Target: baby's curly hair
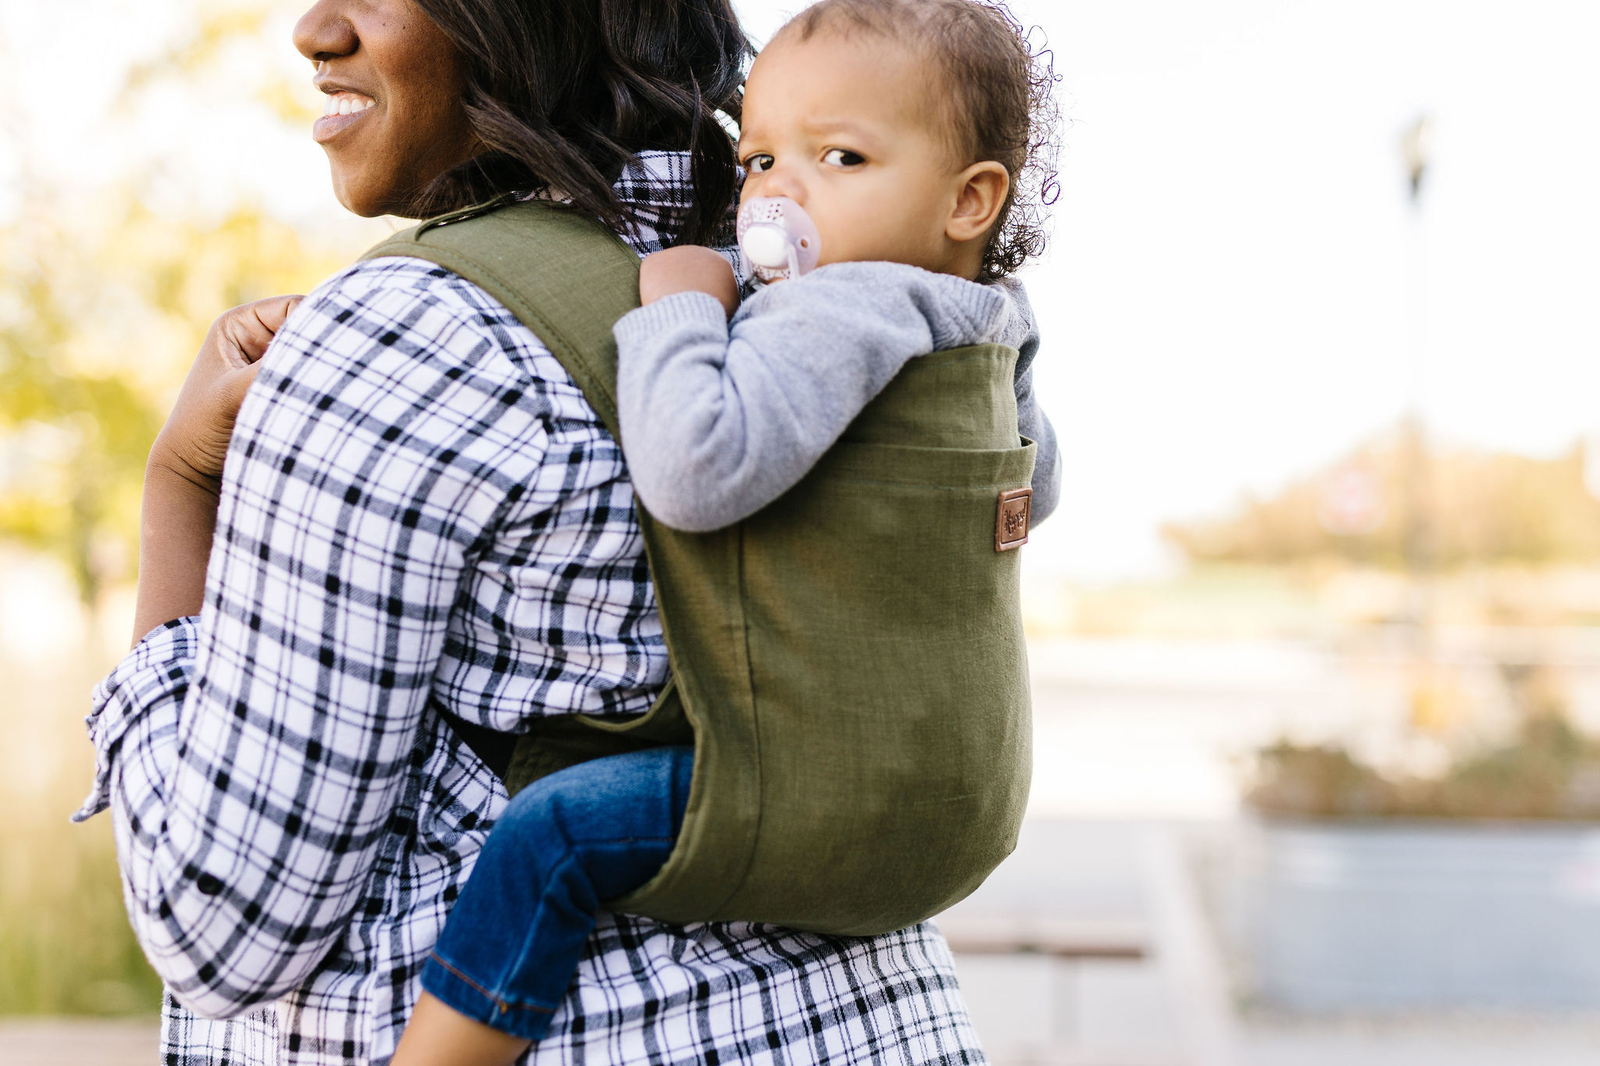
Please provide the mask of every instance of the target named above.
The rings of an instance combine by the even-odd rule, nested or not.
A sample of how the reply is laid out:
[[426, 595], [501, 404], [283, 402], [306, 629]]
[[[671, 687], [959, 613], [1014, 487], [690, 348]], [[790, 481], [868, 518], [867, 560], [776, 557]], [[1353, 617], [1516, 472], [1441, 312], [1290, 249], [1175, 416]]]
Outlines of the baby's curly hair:
[[804, 41], [823, 28], [859, 29], [910, 42], [939, 63], [951, 88], [954, 148], [970, 162], [993, 160], [1003, 164], [1010, 176], [1009, 192], [986, 246], [980, 277], [990, 279], [1009, 276], [1046, 249], [1048, 208], [1058, 199], [1059, 108], [1056, 102], [1052, 52], [1031, 47], [1028, 33], [1001, 0], [821, 0], [792, 19], [777, 36], [798, 33]]

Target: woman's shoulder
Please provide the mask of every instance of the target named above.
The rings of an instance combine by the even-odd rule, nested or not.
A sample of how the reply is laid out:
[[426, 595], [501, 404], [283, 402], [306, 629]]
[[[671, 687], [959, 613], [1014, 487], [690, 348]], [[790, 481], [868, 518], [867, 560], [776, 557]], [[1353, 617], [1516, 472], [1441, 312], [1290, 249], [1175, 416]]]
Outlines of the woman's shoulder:
[[374, 414], [421, 429], [451, 426], [467, 418], [510, 425], [531, 418], [557, 437], [603, 433], [601, 420], [566, 370], [536, 334], [481, 288], [438, 265], [409, 257], [364, 260], [332, 276], [299, 304], [274, 339], [239, 416], [246, 425], [303, 416], [325, 424], [339, 418], [360, 420]]
[[354, 366], [369, 361], [376, 350], [407, 357], [419, 372], [425, 365], [441, 370], [454, 365], [458, 373], [529, 378], [559, 389], [571, 386], [570, 378], [540, 338], [503, 305], [476, 284], [435, 263], [410, 257], [383, 257], [359, 261], [323, 282], [294, 310], [275, 344], [283, 361]]
[[513, 315], [476, 284], [435, 263], [418, 258], [389, 256], [361, 260], [329, 278], [308, 297], [308, 302], [359, 303], [363, 305], [404, 306], [419, 310], [430, 307], [465, 319], [469, 325], [489, 327], [519, 324]]

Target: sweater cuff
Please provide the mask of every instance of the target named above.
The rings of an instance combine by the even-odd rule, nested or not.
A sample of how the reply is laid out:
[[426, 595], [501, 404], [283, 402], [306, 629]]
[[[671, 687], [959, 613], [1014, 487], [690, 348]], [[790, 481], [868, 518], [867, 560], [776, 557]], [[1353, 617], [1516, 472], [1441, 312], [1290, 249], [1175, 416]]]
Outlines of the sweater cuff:
[[621, 317], [612, 329], [619, 346], [654, 342], [664, 333], [685, 325], [714, 329], [726, 335], [728, 318], [721, 302], [715, 297], [703, 292], [691, 290], [673, 294], [633, 310]]

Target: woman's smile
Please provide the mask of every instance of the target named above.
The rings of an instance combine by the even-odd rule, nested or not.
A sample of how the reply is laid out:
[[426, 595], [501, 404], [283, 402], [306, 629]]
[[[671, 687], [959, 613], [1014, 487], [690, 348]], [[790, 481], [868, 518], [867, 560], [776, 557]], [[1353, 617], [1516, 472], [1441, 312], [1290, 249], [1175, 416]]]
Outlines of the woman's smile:
[[376, 101], [370, 97], [351, 91], [340, 90], [329, 93], [325, 105], [324, 114], [313, 124], [313, 137], [319, 144], [327, 142], [357, 122], [371, 109], [376, 106]]
[[431, 183], [471, 156], [476, 144], [462, 104], [463, 63], [460, 51], [414, 0], [318, 0], [295, 26], [295, 47], [316, 66], [313, 84], [327, 96], [324, 113], [313, 125], [313, 138], [328, 154], [336, 194], [349, 210], [364, 216], [407, 212]]

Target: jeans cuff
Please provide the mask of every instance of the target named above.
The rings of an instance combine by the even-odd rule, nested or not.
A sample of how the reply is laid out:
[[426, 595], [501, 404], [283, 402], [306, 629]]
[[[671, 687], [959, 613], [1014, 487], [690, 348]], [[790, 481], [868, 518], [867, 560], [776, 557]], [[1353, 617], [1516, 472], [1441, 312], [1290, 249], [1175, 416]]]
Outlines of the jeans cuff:
[[447, 1006], [465, 1016], [507, 1034], [530, 1040], [538, 1040], [545, 1034], [556, 1010], [556, 1006], [507, 1000], [497, 995], [434, 953], [430, 953], [422, 969], [421, 984], [424, 989]]

